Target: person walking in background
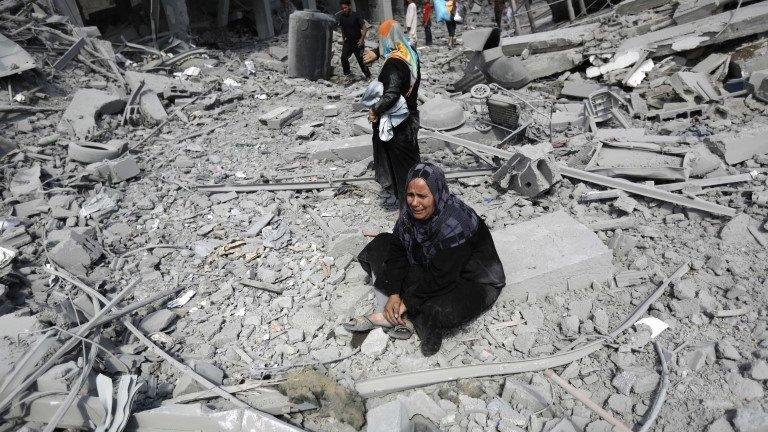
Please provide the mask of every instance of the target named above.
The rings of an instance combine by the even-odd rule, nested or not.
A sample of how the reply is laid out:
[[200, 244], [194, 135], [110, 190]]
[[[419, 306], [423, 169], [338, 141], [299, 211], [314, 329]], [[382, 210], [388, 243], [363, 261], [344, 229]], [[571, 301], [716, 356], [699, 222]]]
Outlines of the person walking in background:
[[422, 24], [424, 28], [425, 36], [425, 44], [428, 46], [432, 44], [431, 22], [432, 12], [433, 9], [431, 0], [424, 0], [422, 10]]
[[414, 0], [407, 0], [408, 5], [406, 12], [406, 28], [408, 33], [409, 41], [412, 47], [415, 47], [417, 44], [417, 30], [418, 20], [417, 7]]
[[341, 54], [341, 61], [343, 72], [348, 82], [351, 76], [351, 72], [349, 60], [350, 56], [354, 55], [366, 79], [371, 80], [371, 73], [363, 58], [366, 37], [368, 30], [368, 25], [359, 13], [351, 11], [351, 0], [341, 0], [340, 5], [341, 9], [337, 19], [342, 32], [343, 44]]
[[489, 0], [493, 7], [494, 13], [494, 20], [497, 28], [501, 29], [502, 16], [504, 12], [505, 4], [504, 0]]
[[448, 12], [449, 18], [446, 22], [447, 32], [448, 30], [448, 44], [449, 48], [453, 48], [455, 41], [455, 33], [457, 24], [454, 18], [456, 11], [458, 0], [446, 0], [445, 5]]

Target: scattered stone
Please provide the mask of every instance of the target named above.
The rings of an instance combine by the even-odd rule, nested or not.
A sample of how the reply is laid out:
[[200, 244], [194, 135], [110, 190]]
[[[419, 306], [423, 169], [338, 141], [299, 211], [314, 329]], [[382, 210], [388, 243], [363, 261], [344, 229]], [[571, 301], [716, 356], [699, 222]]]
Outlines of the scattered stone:
[[385, 351], [389, 341], [389, 337], [382, 328], [378, 327], [368, 333], [368, 335], [361, 345], [361, 352], [366, 355], [377, 357], [381, 355]]

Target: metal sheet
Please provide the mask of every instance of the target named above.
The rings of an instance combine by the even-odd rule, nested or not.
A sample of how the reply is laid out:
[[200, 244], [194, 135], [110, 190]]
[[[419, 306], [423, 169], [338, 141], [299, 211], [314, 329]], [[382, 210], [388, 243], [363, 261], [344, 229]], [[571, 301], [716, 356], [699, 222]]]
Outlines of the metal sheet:
[[34, 59], [23, 48], [0, 33], [0, 78], [11, 76], [36, 67]]

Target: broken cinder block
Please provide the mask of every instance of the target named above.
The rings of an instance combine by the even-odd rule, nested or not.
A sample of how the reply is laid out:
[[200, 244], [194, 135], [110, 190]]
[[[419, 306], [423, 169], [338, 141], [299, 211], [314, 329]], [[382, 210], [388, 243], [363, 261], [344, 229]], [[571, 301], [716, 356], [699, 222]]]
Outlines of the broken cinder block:
[[275, 109], [259, 117], [259, 122], [262, 124], [267, 126], [271, 129], [279, 129], [291, 123], [295, 120], [302, 117], [303, 113], [303, 108], [299, 108], [282, 106]]
[[121, 158], [94, 163], [86, 166], [85, 170], [92, 179], [107, 181], [111, 183], [118, 183], [136, 176], [140, 175], [140, 169], [135, 159], [132, 155], [126, 155]]
[[520, 147], [519, 151], [514, 155], [498, 170], [493, 175], [491, 179], [505, 189], [512, 189], [521, 194], [528, 197], [534, 197], [550, 189], [552, 185], [560, 181], [561, 177], [554, 163], [548, 158], [546, 149], [540, 144], [535, 146], [527, 145]]
[[57, 242], [55, 246], [49, 251], [49, 258], [55, 263], [71, 273], [78, 275], [86, 274], [92, 263], [102, 256], [103, 251], [97, 239], [95, 229], [91, 228], [75, 228], [71, 230], [52, 233], [48, 240], [52, 242]]

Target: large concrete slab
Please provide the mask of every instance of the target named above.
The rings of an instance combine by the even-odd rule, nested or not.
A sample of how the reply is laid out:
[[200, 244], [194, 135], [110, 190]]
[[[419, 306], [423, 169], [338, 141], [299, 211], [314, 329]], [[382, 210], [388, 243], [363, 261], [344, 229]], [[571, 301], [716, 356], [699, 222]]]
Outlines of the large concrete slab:
[[742, 7], [738, 10], [726, 12], [683, 24], [666, 28], [628, 39], [621, 44], [616, 52], [618, 56], [631, 51], [637, 51], [641, 49], [647, 49], [652, 57], [665, 56], [671, 54], [727, 41], [763, 32], [768, 31], [768, 2], [761, 2], [756, 4]]
[[768, 154], [768, 125], [764, 124], [754, 124], [749, 129], [740, 131], [739, 133], [729, 133], [717, 134], [706, 138], [705, 141], [712, 151], [723, 157], [727, 163], [731, 165], [746, 161], [757, 155]]
[[23, 48], [0, 33], [0, 78], [17, 74], [36, 67], [34, 59]]
[[354, 137], [330, 141], [316, 141], [301, 147], [298, 152], [309, 154], [310, 159], [317, 160], [327, 159], [332, 160], [359, 161], [372, 156], [372, 135], [360, 135]]
[[563, 50], [580, 46], [586, 41], [594, 39], [594, 32], [599, 28], [599, 23], [594, 23], [568, 28], [509, 37], [501, 39], [501, 47], [504, 54], [510, 56], [515, 56], [519, 55], [527, 48], [531, 54]]
[[545, 77], [571, 70], [584, 62], [585, 58], [578, 48], [564, 51], [536, 54], [532, 55], [522, 61], [528, 71], [531, 80]]
[[529, 296], [540, 298], [552, 292], [564, 291], [568, 288], [581, 289], [589, 287], [592, 281], [604, 281], [612, 277], [612, 253], [590, 229], [561, 210], [494, 232], [493, 237], [506, 274], [507, 284], [503, 290], [500, 299], [504, 301], [525, 299]]

